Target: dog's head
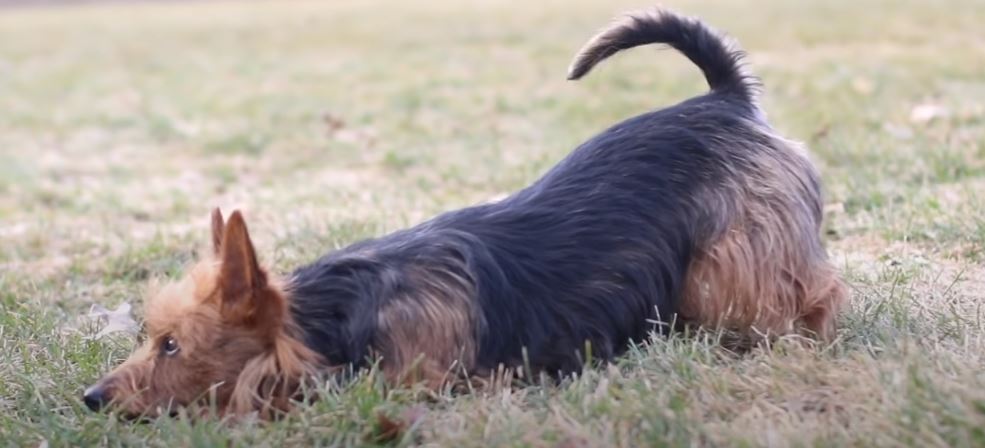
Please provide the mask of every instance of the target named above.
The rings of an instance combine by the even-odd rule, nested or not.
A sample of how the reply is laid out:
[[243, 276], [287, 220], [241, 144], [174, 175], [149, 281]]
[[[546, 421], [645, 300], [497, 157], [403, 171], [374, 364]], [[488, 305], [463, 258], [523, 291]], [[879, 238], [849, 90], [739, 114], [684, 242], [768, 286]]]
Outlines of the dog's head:
[[213, 257], [192, 267], [183, 279], [163, 287], [151, 296], [145, 306], [146, 341], [128, 359], [84, 392], [84, 403], [93, 410], [113, 408], [128, 416], [154, 416], [193, 404], [213, 402], [222, 413], [230, 409], [239, 412], [260, 408], [262, 400], [272, 398], [269, 389], [265, 395], [263, 390], [286, 385], [278, 377], [299, 369], [311, 355], [301, 344], [286, 335], [289, 322], [287, 302], [283, 291], [260, 267], [242, 215], [236, 210], [226, 224], [217, 208], [212, 215]]

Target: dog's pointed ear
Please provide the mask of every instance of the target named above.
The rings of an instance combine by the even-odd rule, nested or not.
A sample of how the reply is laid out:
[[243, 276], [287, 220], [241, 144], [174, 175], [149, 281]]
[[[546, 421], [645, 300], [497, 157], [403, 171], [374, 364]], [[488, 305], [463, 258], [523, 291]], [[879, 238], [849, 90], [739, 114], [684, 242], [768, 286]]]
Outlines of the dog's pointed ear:
[[213, 250], [213, 254], [217, 257], [221, 256], [221, 247], [225, 224], [220, 208], [217, 207], [213, 209], [211, 216], [211, 226]]
[[233, 212], [225, 226], [220, 247], [220, 268], [218, 284], [223, 314], [232, 321], [249, 321], [254, 316], [262, 291], [266, 286], [266, 274], [261, 270], [244, 219], [238, 210]]

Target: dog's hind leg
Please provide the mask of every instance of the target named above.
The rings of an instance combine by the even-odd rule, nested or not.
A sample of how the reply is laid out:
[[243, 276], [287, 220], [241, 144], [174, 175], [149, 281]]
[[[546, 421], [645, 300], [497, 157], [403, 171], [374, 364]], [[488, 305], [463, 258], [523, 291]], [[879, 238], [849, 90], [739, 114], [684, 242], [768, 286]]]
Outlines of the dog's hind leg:
[[816, 255], [803, 253], [804, 247], [777, 247], [778, 241], [767, 242], [741, 230], [735, 230], [718, 242], [699, 253], [691, 265], [680, 309], [682, 319], [707, 327], [727, 329], [774, 336], [797, 332], [806, 333], [821, 339], [829, 339], [833, 336], [835, 315], [847, 298], [847, 291], [843, 283], [826, 260], [813, 260]]
[[834, 336], [835, 328], [835, 318], [838, 311], [844, 306], [848, 299], [848, 288], [828, 261], [822, 260], [811, 269], [807, 292], [800, 321], [802, 325], [801, 331], [815, 335], [822, 340], [831, 340]]

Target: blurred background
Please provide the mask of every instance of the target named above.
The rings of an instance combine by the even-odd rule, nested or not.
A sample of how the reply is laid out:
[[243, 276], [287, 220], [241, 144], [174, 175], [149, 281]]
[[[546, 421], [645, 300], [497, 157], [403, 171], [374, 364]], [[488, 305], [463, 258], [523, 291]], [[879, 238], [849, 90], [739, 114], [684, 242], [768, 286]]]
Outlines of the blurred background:
[[[620, 119], [701, 93], [706, 88], [699, 72], [679, 55], [644, 48], [619, 56], [580, 84], [563, 81], [568, 60], [581, 44], [614, 15], [647, 2], [569, 1], [560, 2], [452, 1], [375, 2], [5, 1], [0, 13], [0, 236], [0, 260], [9, 268], [59, 271], [81, 254], [98, 257], [156, 235], [183, 235], [215, 205], [247, 207], [263, 228], [374, 223], [389, 229], [418, 221], [439, 210], [502, 194], [528, 183], [580, 141]], [[953, 247], [980, 253], [981, 228], [936, 222], [939, 214], [907, 209], [930, 187], [983, 173], [982, 119], [985, 112], [983, 9], [977, 2], [799, 1], [677, 1], [668, 6], [699, 16], [740, 40], [765, 85], [765, 107], [777, 127], [793, 138], [808, 141], [825, 172], [832, 202], [855, 216], [832, 229], [847, 237], [873, 230], [910, 239], [932, 239], [950, 231], [977, 231], [969, 247]], [[947, 210], [967, 205], [960, 190], [930, 193]]]

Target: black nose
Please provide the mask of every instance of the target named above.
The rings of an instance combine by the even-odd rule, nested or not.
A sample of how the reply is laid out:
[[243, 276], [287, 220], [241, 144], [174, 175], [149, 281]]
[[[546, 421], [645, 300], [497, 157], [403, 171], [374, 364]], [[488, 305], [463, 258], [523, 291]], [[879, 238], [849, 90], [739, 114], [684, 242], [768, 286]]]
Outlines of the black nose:
[[109, 399], [106, 389], [101, 384], [97, 384], [84, 391], [83, 400], [87, 407], [93, 411], [98, 411], [105, 406]]

